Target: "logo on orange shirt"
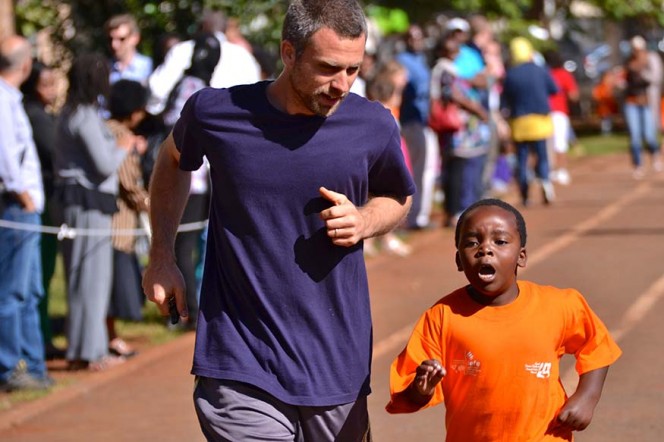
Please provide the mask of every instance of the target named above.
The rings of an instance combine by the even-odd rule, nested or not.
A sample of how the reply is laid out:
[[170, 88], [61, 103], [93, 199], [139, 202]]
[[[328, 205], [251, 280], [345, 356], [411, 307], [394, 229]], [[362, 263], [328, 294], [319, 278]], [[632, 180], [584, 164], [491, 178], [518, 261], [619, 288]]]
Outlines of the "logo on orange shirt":
[[469, 351], [464, 354], [465, 358], [462, 360], [453, 360], [451, 366], [452, 370], [465, 375], [475, 376], [480, 373], [481, 369], [481, 362], [475, 359], [475, 357], [472, 352]]
[[532, 364], [525, 364], [525, 370], [533, 374], [535, 374], [537, 378], [549, 378], [550, 376], [552, 363], [548, 362], [537, 362]]

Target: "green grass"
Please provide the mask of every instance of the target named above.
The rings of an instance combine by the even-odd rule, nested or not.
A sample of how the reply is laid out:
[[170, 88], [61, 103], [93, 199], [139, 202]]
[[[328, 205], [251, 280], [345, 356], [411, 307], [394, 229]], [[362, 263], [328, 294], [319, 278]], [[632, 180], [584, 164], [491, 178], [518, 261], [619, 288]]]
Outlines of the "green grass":
[[[129, 341], [140, 342], [141, 347], [147, 347], [162, 344], [172, 340], [185, 332], [180, 330], [172, 331], [165, 326], [165, 321], [154, 304], [146, 301], [143, 311], [143, 320], [139, 322], [116, 320], [116, 330], [119, 336]], [[52, 320], [53, 328], [53, 343], [60, 348], [66, 348], [67, 343], [63, 328], [64, 320], [67, 313], [66, 288], [61, 255], [57, 255], [55, 272], [49, 288], [49, 315]], [[7, 394], [0, 395], [0, 411], [8, 410], [17, 404], [33, 401], [49, 395], [51, 391], [18, 391]], [[77, 382], [75, 378], [58, 380], [54, 390], [62, 389]]]
[[574, 157], [599, 155], [619, 153], [623, 153], [628, 154], [629, 143], [629, 139], [627, 135], [622, 133], [607, 135], [609, 136], [595, 135], [580, 136], [577, 145], [570, 150], [570, 155]]
[[[139, 340], [148, 345], [158, 345], [169, 341], [182, 334], [180, 332], [169, 330], [165, 325], [165, 321], [157, 308], [153, 303], [146, 301], [143, 311], [143, 320], [139, 322], [116, 320], [116, 330], [119, 336], [127, 340]], [[61, 256], [58, 254], [55, 272], [49, 290], [49, 316], [54, 319], [54, 323], [62, 322], [67, 313], [66, 287]], [[54, 330], [53, 343], [60, 348], [66, 348], [67, 342], [62, 330]]]

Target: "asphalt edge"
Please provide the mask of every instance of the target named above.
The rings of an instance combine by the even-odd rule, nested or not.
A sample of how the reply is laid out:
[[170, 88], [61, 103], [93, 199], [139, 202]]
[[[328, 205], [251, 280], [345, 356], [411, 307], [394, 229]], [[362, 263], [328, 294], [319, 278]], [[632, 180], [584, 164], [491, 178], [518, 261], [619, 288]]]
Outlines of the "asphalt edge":
[[5, 431], [20, 425], [57, 406], [75, 399], [105, 385], [134, 372], [159, 359], [163, 358], [172, 353], [191, 350], [195, 341], [195, 333], [188, 333], [167, 343], [154, 346], [143, 351], [138, 355], [125, 363], [110, 370], [93, 374], [71, 385], [62, 387], [41, 398], [19, 404], [14, 408], [0, 414], [0, 431]]

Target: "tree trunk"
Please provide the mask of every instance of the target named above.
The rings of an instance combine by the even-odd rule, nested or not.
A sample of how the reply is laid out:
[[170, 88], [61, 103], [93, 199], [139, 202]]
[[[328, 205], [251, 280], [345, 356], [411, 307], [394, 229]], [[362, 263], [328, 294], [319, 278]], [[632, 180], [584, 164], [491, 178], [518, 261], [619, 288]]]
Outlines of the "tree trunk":
[[15, 22], [13, 8], [13, 4], [12, 0], [0, 0], [0, 41], [6, 37], [15, 33]]

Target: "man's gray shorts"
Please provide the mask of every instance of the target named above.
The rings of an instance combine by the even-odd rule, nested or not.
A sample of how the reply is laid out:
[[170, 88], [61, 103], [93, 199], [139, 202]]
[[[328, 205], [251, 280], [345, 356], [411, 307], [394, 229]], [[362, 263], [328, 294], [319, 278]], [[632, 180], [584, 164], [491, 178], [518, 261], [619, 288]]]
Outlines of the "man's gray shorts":
[[371, 442], [366, 395], [355, 402], [336, 406], [322, 407], [295, 406], [284, 403], [267, 393], [248, 384], [202, 377], [197, 377], [194, 393], [195, 406], [201, 428], [208, 441], [229, 441], [233, 442], [268, 441], [312, 442], [338, 441], [349, 442]]

